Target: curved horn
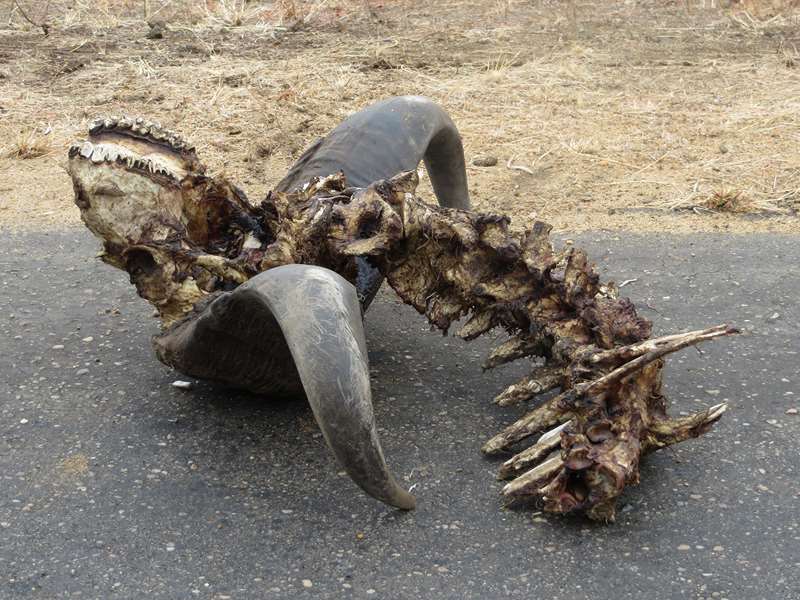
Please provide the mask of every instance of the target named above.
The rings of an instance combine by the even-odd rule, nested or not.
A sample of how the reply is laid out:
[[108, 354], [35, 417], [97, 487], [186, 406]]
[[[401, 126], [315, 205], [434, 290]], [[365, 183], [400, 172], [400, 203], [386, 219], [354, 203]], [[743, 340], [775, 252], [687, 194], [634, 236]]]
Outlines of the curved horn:
[[354, 286], [334, 272], [322, 267], [294, 264], [271, 269], [254, 277], [231, 292], [223, 294], [154, 340], [160, 360], [191, 376], [228, 381], [240, 387], [265, 392], [273, 391], [283, 393], [297, 389], [298, 374], [317, 422], [331, 450], [353, 481], [371, 496], [400, 509], [414, 509], [416, 499], [400, 486], [388, 470], [382, 451], [373, 414], [367, 354], [360, 308]]
[[[463, 147], [457, 128], [444, 109], [428, 98], [417, 96], [399, 96], [378, 102], [350, 116], [327, 135], [308, 148], [275, 187], [276, 191], [289, 191], [304, 184], [316, 176], [326, 176], [342, 170], [351, 186], [362, 187], [405, 171], [415, 170], [423, 159], [440, 206], [470, 210], [470, 203]], [[358, 272], [357, 289], [362, 305], [366, 309], [377, 294], [384, 277], [363, 258], [357, 258]]]
[[414, 509], [415, 499], [398, 484], [387, 468], [378, 437], [372, 406], [367, 353], [359, 303], [353, 286], [335, 272], [319, 267], [303, 265], [288, 265], [270, 270], [250, 280], [233, 293], [250, 295], [265, 302], [280, 326], [292, 355], [314, 415], [331, 450], [353, 480], [370, 495], [390, 505], [404, 509]]
[[388, 178], [398, 173], [415, 169], [420, 161], [424, 160], [438, 201], [442, 206], [468, 210], [470, 205], [463, 148], [457, 128], [444, 109], [428, 98], [417, 96], [399, 96], [376, 103], [350, 116], [326, 136], [307, 149], [281, 181], [274, 188], [279, 191], [289, 191], [305, 183], [315, 176], [325, 176], [343, 170], [349, 184], [356, 187], [364, 187], [375, 181]]

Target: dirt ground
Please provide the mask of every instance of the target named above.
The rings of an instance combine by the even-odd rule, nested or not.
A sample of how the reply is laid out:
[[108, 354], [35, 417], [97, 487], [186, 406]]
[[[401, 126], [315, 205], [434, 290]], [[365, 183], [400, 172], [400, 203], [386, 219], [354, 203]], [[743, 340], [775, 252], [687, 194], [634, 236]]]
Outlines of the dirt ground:
[[[138, 1], [53, 2], [44, 16], [44, 2], [20, 0], [24, 15], [10, 2], [0, 2], [0, 227], [47, 229], [80, 222], [64, 167], [67, 144], [82, 135], [91, 117], [112, 114], [143, 115], [180, 131], [196, 144], [200, 155], [214, 171], [224, 171], [258, 201], [306, 146], [354, 111], [378, 99], [397, 94], [424, 94], [446, 106], [461, 130], [468, 161], [487, 155], [498, 158], [496, 167], [468, 167], [474, 207], [511, 214], [519, 227], [535, 216], [566, 232], [601, 228], [643, 231], [800, 231], [800, 9], [792, 1], [736, 4], [691, 0], [545, 2], [541, 0], [420, 1], [356, 0], [260, 3], [151, 1], [148, 26]], [[50, 24], [48, 35], [24, 19]]]

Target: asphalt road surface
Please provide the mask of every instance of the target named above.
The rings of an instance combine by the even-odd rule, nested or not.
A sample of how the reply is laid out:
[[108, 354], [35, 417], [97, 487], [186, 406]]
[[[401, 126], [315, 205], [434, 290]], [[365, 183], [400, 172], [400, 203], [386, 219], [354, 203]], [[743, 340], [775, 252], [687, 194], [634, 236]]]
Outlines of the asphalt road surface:
[[746, 333], [669, 357], [666, 387], [674, 414], [727, 400], [731, 409], [709, 435], [646, 457], [639, 487], [629, 488], [620, 501], [618, 521], [612, 526], [502, 507], [495, 475], [499, 461], [481, 456], [480, 444], [518, 416], [520, 410], [495, 407], [489, 399], [525, 371], [522, 363], [482, 374], [479, 365], [489, 345], [431, 333], [423, 319], [384, 290], [367, 318], [376, 412], [389, 465], [417, 494], [418, 510], [405, 514], [366, 497], [335, 465], [304, 401], [270, 401], [197, 382], [185, 392], [171, 386], [180, 376], [158, 363], [149, 345], [158, 323], [124, 275], [93, 258], [98, 244], [82, 229], [54, 234], [10, 234], [0, 241], [0, 598], [384, 598], [687, 599], [800, 599], [800, 416], [799, 359], [800, 245], [796, 237], [765, 235], [638, 236], [598, 233], [575, 237], [610, 279], [634, 280], [624, 288], [661, 334], [730, 321]]

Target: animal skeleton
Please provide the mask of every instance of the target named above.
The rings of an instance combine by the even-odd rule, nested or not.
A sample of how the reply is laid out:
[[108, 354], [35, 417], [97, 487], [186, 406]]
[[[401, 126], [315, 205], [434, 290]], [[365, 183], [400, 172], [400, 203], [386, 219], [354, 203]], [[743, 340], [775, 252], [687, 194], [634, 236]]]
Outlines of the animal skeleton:
[[[159, 360], [190, 376], [224, 382], [261, 394], [306, 394], [326, 442], [355, 482], [369, 494], [398, 508], [413, 508], [416, 500], [391, 476], [380, 447], [372, 409], [362, 316], [384, 277], [399, 296], [444, 332], [464, 318], [458, 335], [468, 341], [499, 327], [511, 337], [488, 355], [485, 369], [527, 357], [536, 358], [531, 374], [499, 394], [494, 401], [503, 406], [524, 402], [555, 388], [560, 390], [482, 446], [487, 454], [501, 453], [541, 432], [545, 433], [502, 465], [499, 476], [512, 480], [501, 490], [508, 499], [540, 500], [546, 510], [559, 513], [583, 511], [592, 519], [613, 520], [616, 499], [627, 483], [638, 483], [640, 457], [647, 452], [702, 434], [727, 410], [723, 403], [684, 418], [669, 418], [661, 388], [664, 356], [688, 346], [737, 332], [726, 326], [650, 339], [651, 326], [612, 283], [602, 283], [585, 253], [577, 248], [554, 249], [546, 223], [534, 222], [521, 237], [511, 233], [507, 216], [470, 212], [462, 147], [454, 124], [438, 106], [417, 96], [386, 100], [355, 115], [310, 148], [263, 202], [255, 206], [223, 176], [208, 176], [194, 149], [174, 133], [143, 119], [104, 119], [91, 124], [88, 139], [71, 145], [69, 163], [77, 204], [87, 227], [104, 242], [103, 261], [128, 272], [139, 294], [157, 308], [164, 330], [153, 340]], [[418, 161], [425, 160], [440, 206], [426, 203], [416, 195]]]

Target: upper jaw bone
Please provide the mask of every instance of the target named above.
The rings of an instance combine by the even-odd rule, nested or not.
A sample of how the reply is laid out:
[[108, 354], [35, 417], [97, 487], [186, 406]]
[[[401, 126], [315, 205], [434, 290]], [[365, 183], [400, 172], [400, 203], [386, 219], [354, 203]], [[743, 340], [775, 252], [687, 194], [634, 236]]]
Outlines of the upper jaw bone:
[[187, 168], [183, 165], [181, 160], [167, 153], [151, 152], [147, 154], [140, 154], [126, 145], [109, 141], [98, 142], [85, 141], [72, 144], [69, 154], [71, 158], [81, 158], [90, 160], [97, 165], [104, 162], [111, 163], [120, 163], [130, 169], [134, 168], [151, 174], [165, 175], [176, 180], [180, 180], [188, 174]]

